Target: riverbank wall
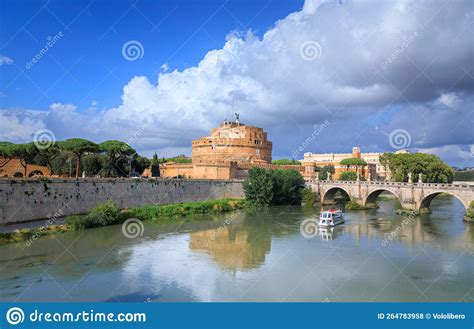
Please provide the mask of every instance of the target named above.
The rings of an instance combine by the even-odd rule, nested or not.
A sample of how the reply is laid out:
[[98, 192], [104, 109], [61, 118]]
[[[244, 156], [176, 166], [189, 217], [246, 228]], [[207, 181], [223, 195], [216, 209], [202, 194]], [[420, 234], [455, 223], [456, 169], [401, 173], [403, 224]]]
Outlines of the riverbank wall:
[[112, 199], [118, 207], [123, 209], [141, 205], [154, 204], [158, 205], [226, 198], [244, 198], [242, 181], [216, 180], [141, 179], [98, 179], [87, 178], [78, 180], [64, 179], [0, 179], [0, 225], [26, 222], [55, 217], [61, 217], [70, 215], [87, 213], [99, 203]]

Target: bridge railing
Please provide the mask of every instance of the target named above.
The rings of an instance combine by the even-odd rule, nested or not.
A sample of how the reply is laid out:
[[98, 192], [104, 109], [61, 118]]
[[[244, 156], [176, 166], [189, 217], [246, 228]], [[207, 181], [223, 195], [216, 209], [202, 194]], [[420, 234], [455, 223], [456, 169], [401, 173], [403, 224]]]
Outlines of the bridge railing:
[[474, 186], [469, 184], [459, 184], [437, 183], [412, 183], [404, 182], [382, 181], [350, 181], [328, 180], [312, 180], [307, 182], [310, 183], [328, 184], [339, 185], [375, 185], [379, 186], [402, 187], [419, 187], [430, 188], [461, 189], [474, 190]]

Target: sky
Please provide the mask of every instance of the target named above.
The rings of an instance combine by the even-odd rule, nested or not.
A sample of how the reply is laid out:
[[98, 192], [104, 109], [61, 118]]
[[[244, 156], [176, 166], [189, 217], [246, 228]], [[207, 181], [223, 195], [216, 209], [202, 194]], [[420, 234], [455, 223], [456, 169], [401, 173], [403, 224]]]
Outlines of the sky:
[[473, 167], [474, 137], [473, 121], [474, 81], [474, 1], [420, 0], [371, 1], [265, 0], [111, 1], [97, 0], [75, 1], [24, 1], [2, 0], [0, 4], [0, 140], [23, 142], [39, 139], [61, 140], [73, 137], [86, 138], [98, 142], [110, 139], [119, 139], [127, 142], [144, 155], [170, 156], [191, 153], [191, 140], [208, 135], [211, 128], [238, 112], [243, 123], [264, 128], [273, 142], [273, 157], [302, 159], [304, 153], [350, 152], [353, 146], [360, 146], [363, 152], [390, 152], [406, 149], [436, 154], [452, 166]]

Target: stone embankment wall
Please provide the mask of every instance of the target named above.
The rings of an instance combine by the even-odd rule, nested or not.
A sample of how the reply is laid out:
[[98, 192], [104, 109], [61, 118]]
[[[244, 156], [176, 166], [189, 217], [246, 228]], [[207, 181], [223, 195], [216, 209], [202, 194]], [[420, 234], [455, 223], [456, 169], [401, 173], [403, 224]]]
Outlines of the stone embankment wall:
[[54, 179], [48, 180], [26, 179], [0, 179], [0, 225], [25, 222], [46, 218], [86, 213], [99, 203], [111, 199], [121, 208], [127, 208], [141, 205], [154, 204], [166, 204], [222, 198], [244, 198], [242, 181], [197, 180], [179, 180], [157, 179], [142, 180], [124, 179], [84, 179], [74, 180]]

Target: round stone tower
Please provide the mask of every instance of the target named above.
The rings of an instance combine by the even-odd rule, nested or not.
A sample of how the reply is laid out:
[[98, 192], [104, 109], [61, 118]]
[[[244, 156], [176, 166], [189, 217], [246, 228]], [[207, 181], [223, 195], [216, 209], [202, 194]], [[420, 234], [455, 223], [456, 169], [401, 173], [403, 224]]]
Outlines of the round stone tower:
[[217, 128], [212, 129], [210, 136], [205, 137], [192, 141], [192, 163], [199, 163], [229, 161], [235, 161], [241, 163], [253, 163], [258, 162], [267, 163], [271, 163], [272, 157], [272, 142], [268, 141], [266, 132], [261, 128], [243, 125], [237, 118], [236, 121], [225, 121]]

